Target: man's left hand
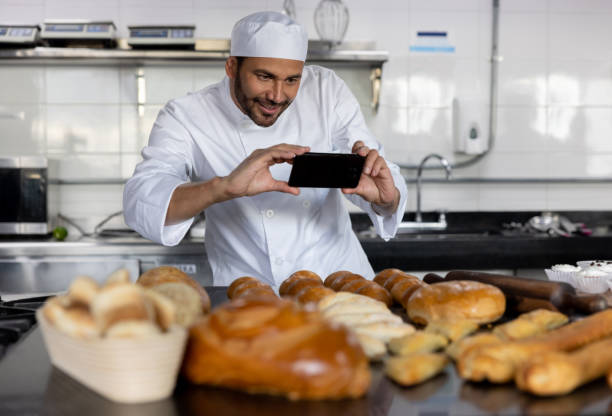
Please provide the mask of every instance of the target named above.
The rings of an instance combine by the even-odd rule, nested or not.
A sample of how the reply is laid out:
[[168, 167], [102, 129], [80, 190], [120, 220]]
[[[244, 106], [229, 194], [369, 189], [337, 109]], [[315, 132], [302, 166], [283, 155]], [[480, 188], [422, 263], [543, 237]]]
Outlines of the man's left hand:
[[400, 194], [394, 183], [393, 178], [384, 158], [380, 156], [376, 150], [370, 149], [361, 141], [358, 141], [353, 145], [352, 152], [366, 158], [360, 180], [356, 188], [343, 188], [342, 192], [346, 194], [357, 194], [372, 204], [376, 212], [383, 215], [391, 215], [396, 211], [399, 204]]

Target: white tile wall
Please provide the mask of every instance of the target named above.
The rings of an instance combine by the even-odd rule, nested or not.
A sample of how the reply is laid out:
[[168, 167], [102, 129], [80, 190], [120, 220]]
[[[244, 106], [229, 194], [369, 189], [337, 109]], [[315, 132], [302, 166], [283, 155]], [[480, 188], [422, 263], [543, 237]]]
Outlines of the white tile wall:
[[[493, 152], [477, 165], [454, 171], [454, 177], [612, 177], [612, 10], [611, 0], [501, 0], [499, 55], [504, 58], [499, 67], [497, 135]], [[477, 103], [463, 121], [488, 120], [486, 105], [489, 95], [491, 10], [492, 0], [345, 0], [351, 14], [346, 40], [375, 40], [379, 48], [390, 51], [390, 60], [384, 65], [380, 108], [377, 115], [370, 112], [370, 88], [367, 70], [352, 70], [337, 65], [337, 73], [346, 80], [362, 107], [365, 119], [394, 161], [405, 164], [416, 164], [428, 153], [437, 152], [452, 160], [462, 161], [468, 157], [454, 153], [452, 102]], [[137, 105], [136, 67], [53, 65], [0, 65], [0, 155], [33, 153], [48, 154], [52, 159], [51, 176], [64, 179], [95, 178], [120, 179], [131, 175], [158, 111], [168, 100], [209, 85], [225, 76], [222, 63], [197, 65], [145, 67], [146, 102], [140, 115]], [[281, 10], [283, 0], [106, 0], [0, 0], [0, 20], [37, 23], [47, 18], [71, 18], [114, 19], [120, 36], [127, 36], [126, 25], [164, 22], [197, 24], [197, 37], [227, 38], [235, 21], [249, 13], [261, 10]], [[422, 205], [426, 209], [471, 210], [612, 209], [609, 185], [530, 184], [425, 184]], [[62, 211], [88, 221], [88, 215], [99, 219], [121, 205], [121, 186], [62, 186]], [[426, 54], [409, 52], [419, 30], [440, 30], [449, 32], [449, 42], [457, 48], [454, 54]], [[306, 27], [312, 39], [317, 38], [312, 15], [320, 0], [295, 0], [298, 20]], [[414, 187], [410, 186], [409, 209], [415, 209]], [[426, 171], [426, 177], [441, 176], [440, 172]]]

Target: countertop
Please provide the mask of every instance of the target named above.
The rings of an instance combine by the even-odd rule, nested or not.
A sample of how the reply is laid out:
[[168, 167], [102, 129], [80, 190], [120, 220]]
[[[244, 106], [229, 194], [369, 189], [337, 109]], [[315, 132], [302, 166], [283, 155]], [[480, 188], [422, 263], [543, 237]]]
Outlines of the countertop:
[[[305, 401], [291, 402], [281, 398], [247, 394], [223, 389], [189, 385], [180, 379], [172, 397], [158, 402], [135, 405], [126, 405], [110, 402], [93, 392], [50, 364], [39, 329], [35, 328], [0, 361], [0, 414], [5, 415], [136, 415], [159, 416], [186, 415], [281, 415], [476, 415], [493, 414], [516, 415], [602, 415], [612, 413], [612, 394], [603, 379], [589, 384], [569, 395], [557, 398], [540, 398], [521, 393], [513, 385], [474, 384], [460, 380], [451, 365], [439, 376], [423, 384], [410, 388], [402, 388], [384, 376], [380, 364], [372, 366], [372, 384], [366, 396], [356, 400], [328, 401]], [[225, 288], [207, 288], [214, 306], [225, 300]]]

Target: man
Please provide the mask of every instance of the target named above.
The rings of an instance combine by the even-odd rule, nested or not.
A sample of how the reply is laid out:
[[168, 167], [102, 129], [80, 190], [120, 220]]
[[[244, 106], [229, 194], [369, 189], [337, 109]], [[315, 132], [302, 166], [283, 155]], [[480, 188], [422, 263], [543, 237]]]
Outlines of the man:
[[[145, 237], [165, 245], [177, 245], [190, 227], [194, 216], [204, 210], [206, 217], [205, 245], [216, 285], [228, 285], [239, 276], [250, 275], [277, 287], [292, 273], [301, 269], [309, 269], [324, 277], [337, 270], [348, 270], [372, 278], [373, 271], [352, 229], [348, 212], [342, 200], [342, 193], [369, 214], [379, 235], [385, 239], [393, 237], [404, 212], [406, 189], [398, 168], [380, 156], [380, 146], [366, 127], [359, 105], [344, 83], [332, 71], [316, 66], [304, 66], [307, 49], [307, 34], [301, 26], [279, 12], [260, 12], [246, 17], [236, 23], [232, 32], [231, 52], [225, 67], [227, 76], [223, 81], [192, 94], [169, 102], [160, 113], [152, 129], [148, 146], [142, 152], [144, 161], [139, 164], [124, 190], [124, 209], [126, 222]], [[287, 183], [292, 158], [308, 151], [319, 152], [357, 153], [367, 158], [359, 184], [355, 189], [292, 188]]]

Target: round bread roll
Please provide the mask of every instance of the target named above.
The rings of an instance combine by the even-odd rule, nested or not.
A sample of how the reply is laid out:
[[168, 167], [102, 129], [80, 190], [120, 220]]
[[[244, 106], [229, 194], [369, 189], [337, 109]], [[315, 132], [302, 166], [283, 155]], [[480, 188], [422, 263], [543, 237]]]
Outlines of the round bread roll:
[[296, 280], [290, 284], [286, 290], [286, 296], [296, 296], [302, 289], [306, 287], [317, 286], [323, 286], [321, 282], [313, 279], [302, 279]]
[[243, 298], [247, 297], [251, 297], [268, 296], [277, 297], [277, 296], [273, 289], [268, 285], [264, 285], [262, 286], [258, 286], [250, 287], [244, 290], [240, 291], [239, 297]]
[[150, 300], [155, 310], [155, 321], [159, 327], [165, 331], [174, 323], [176, 322], [176, 308], [171, 299], [151, 289], [145, 288], [144, 293], [146, 298]]
[[128, 270], [126, 269], [119, 269], [109, 275], [106, 280], [103, 286], [107, 286], [119, 283], [120, 284], [125, 283], [129, 283], [130, 281], [130, 275]]
[[365, 286], [368, 286], [371, 282], [365, 279], [358, 279], [350, 281], [342, 286], [339, 290], [341, 292], [343, 291], [348, 292], [355, 293], [360, 289]]
[[43, 308], [43, 315], [48, 322], [60, 331], [72, 337], [87, 339], [99, 336], [99, 330], [94, 320], [86, 307], [81, 305], [75, 306], [66, 306], [66, 299], [59, 296], [48, 298]]
[[125, 320], [146, 320], [153, 321], [155, 318], [155, 312], [153, 304], [145, 297], [143, 288], [129, 283], [119, 283], [103, 287], [92, 301], [90, 309], [93, 318], [101, 332], [103, 333], [111, 326], [117, 322]]
[[97, 294], [100, 288], [97, 282], [92, 278], [88, 276], [78, 276], [71, 284], [68, 290], [68, 298], [71, 303], [79, 304], [85, 307], [89, 308], [90, 305], [93, 299]]
[[296, 300], [302, 304], [313, 303], [318, 303], [323, 299], [331, 295], [334, 295], [336, 292], [331, 289], [324, 286], [308, 286], [304, 288], [295, 296]]
[[448, 321], [469, 320], [479, 324], [492, 322], [500, 318], [505, 310], [505, 296], [497, 287], [474, 281], [451, 281], [438, 283], [421, 287], [412, 294], [405, 305], [409, 317], [414, 323], [423, 324], [439, 321]]
[[200, 296], [202, 309], [203, 313], [207, 313], [210, 309], [210, 299], [205, 289], [198, 283], [188, 275], [175, 267], [167, 266], [160, 266], [144, 273], [138, 278], [137, 283], [145, 287], [151, 288], [157, 285], [165, 283], [182, 283], [186, 284], [195, 290], [198, 294]]
[[250, 281], [245, 281], [240, 284], [234, 288], [233, 292], [233, 296], [229, 299], [234, 299], [240, 297], [246, 290], [257, 287], [263, 287], [270, 286], [258, 280], [248, 280]]
[[351, 274], [353, 274], [349, 271], [341, 270], [343, 271], [338, 271], [331, 274], [325, 279], [324, 284], [327, 287], [331, 287], [335, 280], [345, 275]]
[[319, 284], [323, 284], [323, 282], [319, 275], [311, 271], [305, 270], [301, 270], [294, 273], [287, 278], [281, 285], [279, 289], [279, 295], [284, 296], [289, 295], [288, 290], [291, 285], [295, 282], [299, 280], [304, 279], [312, 280], [319, 283]]
[[172, 282], [170, 283], [163, 283], [152, 287], [151, 290], [161, 294], [169, 298], [173, 303], [175, 307], [175, 319], [176, 323], [187, 328], [194, 323], [203, 313], [199, 294], [189, 286], [181, 283]]
[[330, 287], [332, 289], [336, 291], [339, 291], [341, 287], [348, 283], [353, 281], [356, 280], [366, 280], [361, 276], [357, 274], [351, 273], [350, 274], [346, 274], [339, 277], [334, 280]]
[[391, 306], [393, 302], [391, 296], [388, 291], [376, 283], [368, 280], [369, 284], [361, 288], [354, 293], [366, 296], [384, 303], [386, 306]]
[[394, 268], [389, 268], [381, 271], [374, 277], [373, 281], [380, 285], [384, 287], [385, 282], [391, 277], [400, 274], [400, 275], [405, 273], [402, 270]]
[[258, 279], [248, 276], [244, 276], [234, 280], [230, 285], [227, 290], [227, 297], [231, 300], [234, 296], [234, 291], [236, 287], [245, 282], [250, 281], [257, 281]]
[[142, 338], [160, 333], [159, 328], [152, 322], [136, 320], [136, 321], [129, 320], [116, 323], [107, 329], [105, 336], [108, 338]]
[[382, 286], [384, 288], [388, 291], [390, 291], [394, 285], [402, 281], [406, 280], [408, 275], [402, 272], [389, 277]]
[[392, 289], [390, 291], [392, 298], [397, 302], [403, 305], [416, 290], [426, 284], [417, 278], [411, 279], [406, 277], [405, 279], [393, 285]]

